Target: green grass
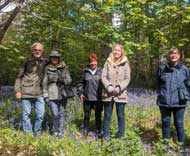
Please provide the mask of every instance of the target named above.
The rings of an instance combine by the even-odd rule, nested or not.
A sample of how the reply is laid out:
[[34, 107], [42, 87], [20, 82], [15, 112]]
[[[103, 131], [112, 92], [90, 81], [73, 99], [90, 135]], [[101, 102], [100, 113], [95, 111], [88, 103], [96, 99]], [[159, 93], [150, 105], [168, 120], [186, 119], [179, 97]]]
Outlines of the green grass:
[[[5, 156], [75, 156], [165, 156], [169, 155], [178, 156], [180, 152], [176, 140], [176, 134], [174, 126], [172, 126], [172, 138], [170, 141], [170, 146], [168, 150], [164, 148], [161, 139], [161, 131], [160, 114], [159, 110], [156, 106], [152, 104], [148, 104], [143, 107], [137, 104], [132, 106], [126, 105], [126, 128], [125, 137], [121, 140], [117, 138], [117, 121], [115, 109], [114, 110], [112, 118], [111, 127], [112, 136], [110, 141], [108, 142], [102, 139], [98, 139], [95, 137], [88, 136], [87, 138], [83, 138], [81, 134], [80, 125], [82, 123], [83, 117], [82, 105], [77, 103], [75, 98], [75, 101], [70, 101], [67, 106], [67, 110], [65, 112], [65, 135], [63, 139], [54, 138], [50, 135], [48, 131], [42, 131], [42, 138], [35, 138], [29, 135], [25, 135], [21, 130], [16, 130], [9, 124], [8, 119], [12, 115], [16, 116], [16, 121], [20, 119], [18, 116], [21, 115], [21, 109], [16, 109], [18, 110], [13, 109], [8, 113], [9, 109], [4, 109], [10, 107], [14, 107], [9, 101], [5, 105], [0, 107], [0, 111], [6, 112], [0, 118], [1, 122], [0, 135], [0, 155]], [[189, 131], [190, 127], [189, 110], [187, 110], [185, 117], [186, 143], [187, 147], [190, 146], [190, 135]], [[92, 113], [91, 118], [91, 126], [93, 131], [94, 125], [94, 113]]]

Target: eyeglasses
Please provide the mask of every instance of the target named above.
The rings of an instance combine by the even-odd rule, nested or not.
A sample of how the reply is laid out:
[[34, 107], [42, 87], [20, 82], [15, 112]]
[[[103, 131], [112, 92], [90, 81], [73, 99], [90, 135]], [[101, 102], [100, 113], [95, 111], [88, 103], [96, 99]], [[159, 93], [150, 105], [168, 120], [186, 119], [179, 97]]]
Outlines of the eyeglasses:
[[34, 51], [38, 51], [41, 52], [43, 50], [39, 49], [34, 49]]

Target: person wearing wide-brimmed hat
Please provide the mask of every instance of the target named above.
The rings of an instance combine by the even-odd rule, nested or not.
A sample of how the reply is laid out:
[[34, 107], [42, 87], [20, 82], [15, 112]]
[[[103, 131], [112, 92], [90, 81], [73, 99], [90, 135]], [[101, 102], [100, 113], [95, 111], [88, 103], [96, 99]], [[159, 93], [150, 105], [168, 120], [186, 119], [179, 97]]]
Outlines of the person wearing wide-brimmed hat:
[[63, 130], [64, 126], [64, 110], [66, 105], [67, 99], [67, 94], [63, 95], [64, 90], [62, 90], [61, 92], [60, 87], [66, 85], [70, 85], [72, 81], [67, 65], [66, 66], [65, 62], [61, 61], [60, 56], [61, 56], [59, 52], [54, 50], [50, 52], [50, 64], [46, 66], [44, 75], [43, 84], [43, 93], [45, 100], [45, 102], [49, 104], [53, 117], [53, 135], [56, 137], [63, 138], [64, 134]]

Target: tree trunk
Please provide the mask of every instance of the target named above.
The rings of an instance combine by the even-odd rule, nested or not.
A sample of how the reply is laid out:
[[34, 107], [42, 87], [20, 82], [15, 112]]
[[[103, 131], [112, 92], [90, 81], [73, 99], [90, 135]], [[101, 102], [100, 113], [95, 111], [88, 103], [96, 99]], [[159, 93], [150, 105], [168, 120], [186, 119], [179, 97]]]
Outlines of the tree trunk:
[[[0, 45], [2, 42], [6, 32], [10, 26], [12, 22], [20, 11], [21, 7], [22, 3], [23, 5], [24, 0], [20, 0], [18, 6], [16, 6], [14, 10], [12, 12], [10, 16], [6, 22], [2, 25], [2, 29], [0, 29]], [[3, 7], [3, 5], [0, 6], [1, 7]], [[7, 2], [9, 2], [8, 0]]]

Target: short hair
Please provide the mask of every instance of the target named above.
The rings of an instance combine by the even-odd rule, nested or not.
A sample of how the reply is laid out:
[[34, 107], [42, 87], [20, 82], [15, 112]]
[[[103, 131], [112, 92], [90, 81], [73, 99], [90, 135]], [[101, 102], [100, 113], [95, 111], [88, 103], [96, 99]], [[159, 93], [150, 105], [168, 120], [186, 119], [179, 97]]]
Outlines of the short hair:
[[90, 53], [88, 56], [88, 61], [90, 62], [95, 61], [99, 62], [97, 61], [99, 60], [97, 55], [94, 53]]
[[35, 43], [33, 43], [31, 47], [31, 51], [33, 51], [33, 50], [36, 46], [40, 46], [42, 50], [42, 53], [44, 51], [44, 47], [41, 43], [37, 42]]

